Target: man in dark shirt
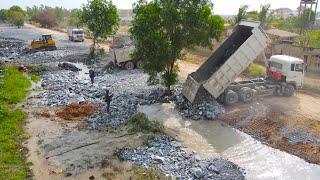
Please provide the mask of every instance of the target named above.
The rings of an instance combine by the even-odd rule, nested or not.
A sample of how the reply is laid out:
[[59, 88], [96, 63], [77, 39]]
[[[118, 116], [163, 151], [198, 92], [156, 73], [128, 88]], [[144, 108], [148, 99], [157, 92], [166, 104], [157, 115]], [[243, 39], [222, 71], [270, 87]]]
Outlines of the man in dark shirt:
[[109, 115], [111, 115], [110, 108], [110, 104], [112, 100], [113, 95], [111, 95], [113, 94], [109, 95], [109, 90], [106, 90], [106, 94], [104, 99], [107, 104], [107, 111]]
[[94, 83], [94, 79], [96, 75], [95, 71], [92, 69], [90, 69], [89, 72], [89, 76], [91, 80], [92, 85]]

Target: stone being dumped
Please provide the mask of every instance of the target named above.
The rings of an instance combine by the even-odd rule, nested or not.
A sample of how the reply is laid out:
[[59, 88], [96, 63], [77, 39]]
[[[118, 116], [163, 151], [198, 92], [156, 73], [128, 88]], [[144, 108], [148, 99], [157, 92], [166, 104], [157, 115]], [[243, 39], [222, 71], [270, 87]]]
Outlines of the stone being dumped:
[[172, 138], [166, 135], [161, 135], [160, 137], [152, 139], [147, 142], [147, 146], [134, 149], [125, 148], [121, 150], [120, 156], [125, 160], [131, 161], [134, 165], [142, 166], [147, 168], [154, 165], [159, 168], [161, 172], [167, 175], [174, 175], [178, 179], [234, 179], [241, 180], [245, 179], [243, 174], [243, 170], [236, 165], [231, 162], [221, 159], [216, 159], [200, 160], [196, 158], [195, 153], [189, 154], [182, 149], [181, 143], [177, 142]]

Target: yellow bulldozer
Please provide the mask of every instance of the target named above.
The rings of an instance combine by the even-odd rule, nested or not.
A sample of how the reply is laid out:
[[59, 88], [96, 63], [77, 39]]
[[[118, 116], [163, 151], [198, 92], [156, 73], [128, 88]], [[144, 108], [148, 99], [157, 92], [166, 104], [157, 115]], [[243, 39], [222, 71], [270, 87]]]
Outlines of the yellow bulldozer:
[[46, 51], [53, 51], [57, 49], [56, 45], [56, 41], [54, 40], [53, 39], [51, 34], [44, 34], [38, 39], [40, 40], [33, 40], [31, 43], [31, 47], [30, 52]]

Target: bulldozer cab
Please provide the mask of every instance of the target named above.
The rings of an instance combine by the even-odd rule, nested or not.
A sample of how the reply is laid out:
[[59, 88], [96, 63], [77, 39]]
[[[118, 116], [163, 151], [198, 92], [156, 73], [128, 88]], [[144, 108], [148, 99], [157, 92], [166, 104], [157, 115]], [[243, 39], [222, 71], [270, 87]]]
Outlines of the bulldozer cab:
[[49, 40], [52, 40], [52, 35], [50, 34], [44, 34], [43, 36], [42, 34], [42, 39], [40, 39], [44, 42], [48, 43]]

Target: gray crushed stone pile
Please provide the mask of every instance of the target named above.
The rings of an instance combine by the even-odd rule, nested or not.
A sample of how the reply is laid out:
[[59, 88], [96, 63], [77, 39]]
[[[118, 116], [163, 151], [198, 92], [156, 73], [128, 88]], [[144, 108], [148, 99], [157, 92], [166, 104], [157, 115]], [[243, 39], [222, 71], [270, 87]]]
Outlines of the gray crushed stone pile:
[[[84, 65], [77, 67], [71, 63], [61, 63], [60, 67], [67, 70], [58, 71], [54, 73], [48, 73], [43, 76], [42, 86], [45, 91], [39, 95], [43, 98], [42, 104], [49, 106], [64, 106], [73, 103], [94, 102], [103, 104], [99, 110], [85, 121], [93, 128], [98, 129], [108, 126], [115, 127], [121, 127], [132, 115], [136, 113], [139, 106], [144, 105], [148, 105], [156, 103], [164, 103], [175, 102], [177, 111], [184, 117], [195, 120], [203, 119], [204, 120], [215, 120], [218, 116], [224, 112], [224, 108], [213, 99], [202, 101], [193, 105], [185, 99], [181, 94], [182, 85], [173, 86], [173, 92], [169, 97], [160, 86], [147, 86], [148, 75], [139, 70], [126, 71], [124, 70], [114, 70], [113, 73], [99, 72], [92, 86], [88, 73], [89, 69]], [[114, 95], [110, 108], [111, 114], [108, 113], [106, 105], [103, 101], [106, 88]], [[74, 72], [69, 70], [74, 70]]]
[[233, 179], [240, 180], [245, 179], [242, 169], [233, 163], [226, 160], [220, 159], [200, 160], [196, 158], [195, 153], [189, 154], [181, 148], [183, 148], [181, 144], [170, 137], [166, 135], [161, 135], [160, 137], [149, 140], [147, 146], [134, 149], [125, 148], [121, 150], [121, 155], [123, 159], [132, 162], [133, 164], [147, 168], [155, 165], [163, 173], [167, 175], [174, 175], [178, 179], [212, 179], [216, 180], [229, 179]]
[[4, 59], [6, 61], [11, 60], [16, 58], [20, 55], [24, 53], [26, 48], [27, 48], [24, 41], [18, 39], [10, 38], [1, 38], [0, 36], [0, 57]]

